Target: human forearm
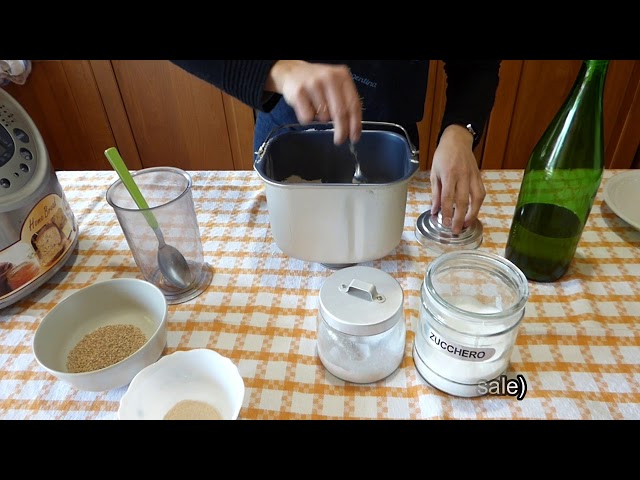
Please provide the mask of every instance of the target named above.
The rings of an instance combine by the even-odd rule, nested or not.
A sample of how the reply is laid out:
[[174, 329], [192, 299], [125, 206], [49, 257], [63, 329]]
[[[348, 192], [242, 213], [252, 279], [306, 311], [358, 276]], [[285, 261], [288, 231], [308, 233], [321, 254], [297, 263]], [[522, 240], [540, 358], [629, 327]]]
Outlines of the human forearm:
[[451, 124], [472, 125], [477, 134], [475, 145], [481, 136], [495, 101], [495, 97], [499, 81], [500, 60], [449, 60], [444, 63], [447, 76], [447, 102], [441, 126], [441, 132]]

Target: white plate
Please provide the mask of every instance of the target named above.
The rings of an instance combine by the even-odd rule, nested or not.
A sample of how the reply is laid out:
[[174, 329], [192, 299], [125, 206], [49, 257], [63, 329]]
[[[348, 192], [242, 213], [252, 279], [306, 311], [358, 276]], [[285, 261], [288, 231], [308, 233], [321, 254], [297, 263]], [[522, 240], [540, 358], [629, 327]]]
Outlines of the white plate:
[[635, 228], [640, 230], [640, 170], [632, 170], [626, 172], [620, 173], [610, 178], [605, 184], [603, 189], [604, 199], [607, 204], [615, 214]]

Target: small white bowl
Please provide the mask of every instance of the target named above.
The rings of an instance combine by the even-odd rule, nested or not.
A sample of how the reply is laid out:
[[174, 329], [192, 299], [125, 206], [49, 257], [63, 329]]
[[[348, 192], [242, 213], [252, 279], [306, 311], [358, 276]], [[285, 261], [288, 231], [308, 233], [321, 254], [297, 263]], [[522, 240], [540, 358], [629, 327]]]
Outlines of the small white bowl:
[[[106, 391], [127, 385], [144, 368], [158, 360], [166, 346], [167, 334], [167, 301], [161, 290], [147, 281], [131, 278], [116, 278], [93, 284], [69, 295], [47, 313], [36, 330], [32, 345], [35, 358], [42, 367], [57, 378], [70, 384], [78, 390], [97, 391]], [[98, 328], [115, 324], [127, 324], [139, 327], [145, 334], [147, 341], [141, 348], [127, 358], [107, 367], [87, 372], [72, 373], [67, 370], [67, 359], [70, 352], [82, 338]]]
[[[119, 420], [164, 420], [168, 412], [180, 402], [185, 401], [204, 403], [216, 410], [221, 420], [237, 420], [244, 399], [245, 389], [244, 382], [235, 364], [229, 359], [210, 349], [202, 348], [175, 352], [162, 358], [154, 364], [147, 367], [134, 378], [121, 399], [118, 414]], [[211, 418], [206, 416], [198, 417], [197, 411], [194, 415], [177, 418], [186, 420]]]

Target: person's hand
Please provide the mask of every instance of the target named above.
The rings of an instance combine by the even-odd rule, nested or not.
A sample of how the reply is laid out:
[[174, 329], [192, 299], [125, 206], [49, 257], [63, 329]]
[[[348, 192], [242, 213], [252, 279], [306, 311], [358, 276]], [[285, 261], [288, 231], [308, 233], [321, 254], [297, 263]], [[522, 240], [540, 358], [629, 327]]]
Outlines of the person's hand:
[[441, 211], [444, 225], [451, 228], [453, 234], [458, 234], [476, 219], [486, 194], [479, 168], [472, 149], [473, 137], [465, 127], [458, 125], [450, 125], [444, 130], [434, 154], [430, 176], [432, 195], [432, 213], [436, 214]]
[[265, 85], [266, 90], [281, 94], [288, 105], [293, 108], [300, 123], [304, 125], [316, 119], [321, 122], [334, 121], [334, 143], [338, 145], [349, 139], [355, 143], [359, 140], [362, 128], [362, 109], [360, 99], [349, 69], [343, 65], [337, 65], [315, 64], [298, 60], [278, 60], [272, 67]]

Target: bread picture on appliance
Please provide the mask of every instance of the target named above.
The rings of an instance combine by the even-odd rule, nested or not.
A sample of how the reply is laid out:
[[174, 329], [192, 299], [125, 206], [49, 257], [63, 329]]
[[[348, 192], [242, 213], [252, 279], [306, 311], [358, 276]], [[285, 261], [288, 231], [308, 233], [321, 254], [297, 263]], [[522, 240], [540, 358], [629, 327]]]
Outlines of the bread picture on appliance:
[[32, 246], [36, 253], [41, 264], [46, 267], [59, 258], [65, 249], [66, 240], [60, 229], [55, 223], [47, 223], [32, 236], [31, 242]]
[[62, 208], [59, 207], [52, 216], [51, 221], [57, 226], [60, 231], [64, 231], [64, 228], [67, 222], [67, 219], [62, 209]]

